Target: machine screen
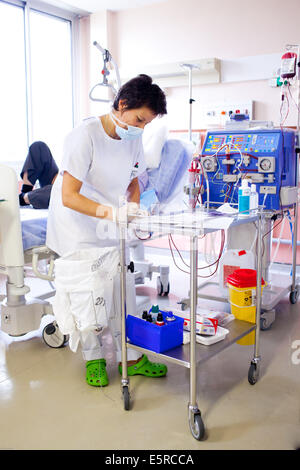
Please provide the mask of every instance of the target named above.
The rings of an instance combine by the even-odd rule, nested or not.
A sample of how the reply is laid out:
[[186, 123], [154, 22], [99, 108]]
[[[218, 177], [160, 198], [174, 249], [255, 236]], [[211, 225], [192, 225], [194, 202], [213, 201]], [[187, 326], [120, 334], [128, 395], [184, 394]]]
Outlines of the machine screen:
[[[209, 134], [205, 144], [204, 152], [215, 152], [224, 144], [232, 144], [230, 150], [232, 152], [238, 152], [238, 150], [243, 152], [268, 153], [276, 151], [279, 143], [280, 134], [276, 132], [268, 132], [268, 133], [236, 134]], [[221, 153], [225, 153], [225, 149], [222, 149]]]

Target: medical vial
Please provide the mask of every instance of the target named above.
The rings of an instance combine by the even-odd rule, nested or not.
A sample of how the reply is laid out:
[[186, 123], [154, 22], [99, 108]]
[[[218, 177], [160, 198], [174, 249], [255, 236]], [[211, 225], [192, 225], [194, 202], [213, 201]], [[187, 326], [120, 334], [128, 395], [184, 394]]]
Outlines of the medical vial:
[[156, 323], [156, 325], [161, 326], [165, 325], [164, 324], [164, 321], [163, 316], [161, 312], [159, 312], [157, 316]]
[[148, 312], [147, 310], [144, 310], [142, 315], [142, 319], [147, 320]]
[[157, 315], [159, 312], [159, 306], [157, 305], [152, 305], [151, 312], [155, 322]]

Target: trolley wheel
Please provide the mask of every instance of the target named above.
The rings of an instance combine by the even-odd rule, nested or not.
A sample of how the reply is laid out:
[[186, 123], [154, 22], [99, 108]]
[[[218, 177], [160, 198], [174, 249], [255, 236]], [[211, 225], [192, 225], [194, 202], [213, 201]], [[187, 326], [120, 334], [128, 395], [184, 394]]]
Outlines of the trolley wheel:
[[125, 410], [129, 410], [130, 408], [130, 396], [128, 386], [123, 386], [123, 392], [124, 408]]
[[69, 339], [68, 335], [63, 335], [60, 331], [56, 322], [54, 321], [44, 327], [42, 335], [44, 341], [49, 347], [54, 348], [59, 348], [63, 347], [68, 340]]
[[200, 411], [197, 413], [193, 414], [192, 418], [189, 419], [189, 424], [191, 432], [194, 438], [199, 441], [203, 439], [205, 433], [205, 429], [203, 421], [201, 415]]
[[157, 292], [159, 296], [168, 296], [170, 289], [169, 281], [166, 289], [164, 289], [163, 282], [162, 284], [161, 279], [159, 275], [157, 278]]
[[297, 302], [299, 293], [297, 289], [290, 292], [290, 294], [289, 299], [291, 304], [296, 304]]
[[257, 364], [253, 362], [251, 362], [248, 373], [248, 382], [252, 385], [256, 384], [257, 380], [258, 382], [259, 374], [259, 368]]
[[265, 331], [270, 330], [272, 326], [272, 324], [268, 324], [267, 319], [265, 318], [260, 318], [260, 330]]

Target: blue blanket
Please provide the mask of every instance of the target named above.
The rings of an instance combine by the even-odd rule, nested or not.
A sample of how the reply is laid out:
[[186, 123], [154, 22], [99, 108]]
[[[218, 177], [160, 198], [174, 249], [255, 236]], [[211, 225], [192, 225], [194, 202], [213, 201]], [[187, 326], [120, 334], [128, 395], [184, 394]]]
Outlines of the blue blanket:
[[47, 220], [48, 210], [40, 209], [24, 208], [20, 208], [21, 225], [22, 233], [23, 247], [24, 251], [32, 248], [37, 246], [41, 246], [45, 244], [46, 240]]
[[144, 207], [149, 208], [151, 204], [160, 203], [166, 204], [171, 200], [179, 183], [186, 174], [189, 163], [192, 157], [192, 150], [180, 140], [170, 139], [163, 145], [161, 160], [159, 167], [154, 169], [148, 170], [139, 176], [139, 180], [141, 195], [141, 203]]

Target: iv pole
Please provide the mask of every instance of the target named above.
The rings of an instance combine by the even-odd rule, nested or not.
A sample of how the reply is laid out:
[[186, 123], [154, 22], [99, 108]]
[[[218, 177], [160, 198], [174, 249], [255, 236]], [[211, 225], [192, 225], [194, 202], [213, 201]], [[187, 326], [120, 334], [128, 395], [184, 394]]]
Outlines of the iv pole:
[[[290, 300], [293, 305], [295, 302], [296, 304], [299, 292], [297, 288], [296, 282], [297, 250], [297, 240], [298, 210], [299, 206], [298, 201], [298, 190], [297, 192], [296, 199], [294, 208], [295, 212], [294, 216], [293, 233], [292, 260], [292, 282], [290, 296]], [[295, 77], [297, 81], [297, 89], [298, 93], [297, 100], [297, 131], [296, 152], [296, 184], [297, 190], [299, 183], [299, 164], [300, 142], [300, 58], [299, 53], [300, 49], [299, 45], [292, 45], [288, 44], [290, 45], [286, 45], [286, 50], [297, 49], [297, 56], [296, 73]]]
[[200, 69], [200, 67], [194, 64], [187, 63], [183, 63], [182, 65], [181, 63], [181, 67], [186, 68], [188, 69], [189, 79], [189, 103], [190, 107], [189, 118], [189, 140], [192, 141], [192, 105], [195, 100], [192, 97], [192, 70], [196, 68], [199, 69]]

